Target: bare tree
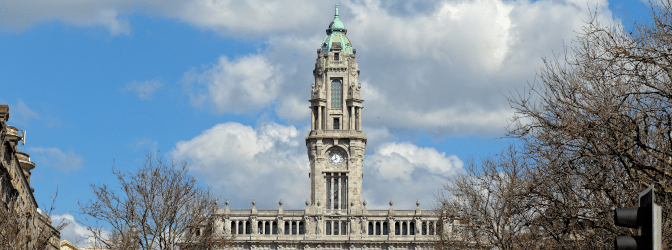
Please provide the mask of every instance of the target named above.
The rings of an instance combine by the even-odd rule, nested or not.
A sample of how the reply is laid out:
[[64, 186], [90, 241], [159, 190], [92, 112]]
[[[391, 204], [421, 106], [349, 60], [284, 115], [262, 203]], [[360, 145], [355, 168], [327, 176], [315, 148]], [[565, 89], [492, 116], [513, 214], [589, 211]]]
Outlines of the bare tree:
[[117, 189], [103, 184], [91, 185], [96, 198], [85, 204], [80, 203], [80, 213], [110, 226], [102, 228], [98, 223], [85, 225], [93, 234], [89, 241], [93, 246], [114, 249], [217, 249], [225, 247], [232, 240], [231, 236], [223, 235], [223, 226], [218, 223], [219, 218], [212, 215], [217, 207], [216, 201], [207, 190], [202, 189], [195, 178], [189, 174], [187, 163], [165, 165], [157, 153], [147, 153], [144, 165], [139, 168], [137, 173], [124, 173], [113, 170], [121, 186]]
[[476, 164], [473, 158], [468, 160], [466, 170], [455, 175], [442, 187], [443, 191], [439, 197], [439, 210], [443, 215], [440, 220], [437, 236], [439, 245], [438, 249], [486, 249], [491, 248], [504, 249], [527, 249], [534, 248], [533, 233], [529, 227], [530, 221], [535, 215], [535, 210], [530, 208], [527, 194], [531, 179], [528, 175], [529, 162], [519, 155], [512, 145], [508, 149], [497, 155], [482, 158], [480, 164]]
[[58, 188], [55, 195], [52, 198], [52, 202], [50, 208], [44, 212], [36, 209], [31, 211], [27, 206], [21, 207], [18, 196], [9, 195], [10, 201], [0, 205], [0, 250], [33, 250], [58, 249], [60, 236], [59, 232], [69, 224], [64, 221], [60, 221], [56, 226], [52, 226], [50, 217], [55, 207], [55, 202], [58, 195]]
[[509, 135], [524, 141], [522, 151], [527, 158], [535, 160], [531, 175], [533, 184], [529, 190], [531, 206], [539, 211], [530, 226], [538, 229], [548, 247], [564, 249], [585, 249], [610, 248], [615, 236], [635, 232], [613, 226], [613, 208], [636, 205], [637, 193], [654, 183], [657, 194], [657, 203], [663, 205], [663, 244], [669, 246], [672, 239], [672, 144], [672, 28], [672, 5], [670, 0], [661, 0], [650, 5], [651, 20], [635, 24], [632, 33], [617, 25], [605, 26], [599, 23], [594, 15], [573, 42], [576, 46], [567, 51], [565, 58], [544, 59], [545, 66], [538, 75], [538, 80], [531, 84], [529, 91], [510, 98], [510, 102], [516, 113]]

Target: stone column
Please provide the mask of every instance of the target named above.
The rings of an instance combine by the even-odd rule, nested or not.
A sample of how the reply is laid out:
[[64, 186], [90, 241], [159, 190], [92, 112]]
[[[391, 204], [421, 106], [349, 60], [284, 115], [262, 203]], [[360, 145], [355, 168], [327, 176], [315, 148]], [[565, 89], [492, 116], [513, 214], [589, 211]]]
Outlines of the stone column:
[[358, 130], [362, 130], [362, 107], [359, 107], [358, 118]]
[[330, 186], [330, 194], [329, 192], [328, 197], [330, 197], [330, 207], [327, 207], [327, 209], [333, 209], [334, 207], [334, 198], [333, 193], [334, 195], [334, 185], [335, 179], [333, 177], [333, 173], [331, 173], [329, 177], [330, 179], [331, 177]]
[[318, 119], [317, 126], [316, 130], [321, 130], [322, 117], [322, 113], [321, 110], [322, 110], [321, 106], [317, 106], [318, 112]]

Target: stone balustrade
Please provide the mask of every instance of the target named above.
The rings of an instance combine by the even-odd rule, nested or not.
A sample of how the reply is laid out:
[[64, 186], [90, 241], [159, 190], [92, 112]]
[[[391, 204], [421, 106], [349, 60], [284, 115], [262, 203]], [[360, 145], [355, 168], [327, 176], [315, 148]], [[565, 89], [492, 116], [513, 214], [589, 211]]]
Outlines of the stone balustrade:
[[[355, 210], [323, 209], [318, 206], [308, 206], [304, 209], [283, 209], [281, 204], [278, 209], [256, 209], [255, 205], [250, 209], [228, 209], [228, 199], [225, 208], [216, 210], [215, 216], [221, 217], [217, 231], [228, 234], [234, 234], [236, 242], [257, 242], [294, 241], [337, 242], [369, 241], [373, 240], [377, 241], [412, 242], [420, 241], [429, 242], [437, 232], [438, 214], [435, 210], [422, 210], [418, 207], [414, 210], [394, 210], [391, 205], [389, 210], [367, 210], [365, 206]], [[460, 224], [457, 220], [450, 224]]]

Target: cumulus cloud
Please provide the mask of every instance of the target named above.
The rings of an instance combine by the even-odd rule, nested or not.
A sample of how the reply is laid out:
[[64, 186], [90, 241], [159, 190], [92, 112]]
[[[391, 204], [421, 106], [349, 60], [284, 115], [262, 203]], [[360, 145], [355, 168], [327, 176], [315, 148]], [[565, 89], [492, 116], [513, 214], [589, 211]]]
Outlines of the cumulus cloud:
[[86, 246], [86, 243], [89, 236], [92, 236], [92, 232], [86, 229], [86, 227], [76, 222], [75, 217], [68, 213], [58, 215], [51, 215], [52, 225], [56, 226], [63, 222], [69, 223], [66, 227], [60, 231], [61, 240], [67, 240], [72, 243], [78, 246]]
[[[306, 131], [299, 132], [295, 127], [269, 123], [255, 128], [237, 123], [231, 122], [217, 125], [190, 140], [178, 142], [171, 153], [177, 159], [185, 159], [191, 163], [192, 170], [204, 178], [206, 183], [231, 202], [231, 208], [247, 208], [251, 199], [255, 199], [259, 208], [276, 208], [278, 200], [282, 199], [286, 208], [302, 208], [305, 201], [310, 196], [309, 165], [305, 146], [302, 142]], [[375, 153], [365, 156], [364, 165], [364, 193], [371, 207], [378, 207], [386, 203], [385, 199], [395, 199], [407, 207], [413, 205], [418, 198], [427, 204], [433, 200], [433, 196], [446, 178], [462, 167], [462, 161], [454, 155], [448, 155], [433, 148], [417, 146], [409, 142], [395, 143], [381, 143], [375, 150]], [[387, 130], [376, 131], [372, 134], [374, 138], [388, 138]]]
[[58, 169], [67, 172], [79, 170], [83, 167], [84, 161], [82, 157], [74, 153], [74, 151], [72, 150], [66, 153], [62, 152], [59, 148], [28, 147], [27, 150], [31, 155], [31, 161], [35, 162], [38, 165], [42, 165]]
[[456, 155], [448, 155], [444, 152], [438, 152], [435, 148], [425, 147], [419, 147], [409, 142], [387, 142], [375, 148], [375, 153], [364, 158], [364, 174], [365, 178], [363, 182], [364, 191], [363, 198], [367, 199], [368, 207], [375, 208], [385, 208], [390, 199], [394, 200], [398, 208], [412, 209], [416, 201], [421, 200], [424, 208], [429, 208], [434, 200], [439, 188], [448, 178], [462, 168], [463, 163]]
[[[348, 30], [348, 37], [357, 50], [365, 103], [364, 122], [367, 126], [395, 129], [422, 129], [448, 135], [463, 134], [501, 134], [512, 114], [506, 98], [510, 91], [525, 88], [542, 64], [541, 58], [564, 52], [563, 42], [568, 45], [589, 18], [588, 6], [598, 12], [597, 20], [604, 24], [615, 23], [606, 0], [538, 1], [473, 0], [457, 1], [440, 0], [416, 2], [371, 0], [367, 1], [345, 1], [340, 6], [340, 17]], [[330, 3], [301, 0], [210, 1], [206, 0], [179, 1], [175, 0], [161, 1], [151, 0], [139, 2], [127, 0], [87, 1], [71, 0], [28, 5], [25, 1], [16, 1], [6, 5], [10, 14], [30, 7], [36, 10], [29, 15], [17, 15], [2, 27], [15, 27], [50, 20], [59, 20], [76, 25], [102, 25], [117, 33], [129, 32], [123, 16], [139, 12], [181, 20], [194, 26], [215, 31], [230, 37], [261, 36], [267, 46], [257, 54], [236, 58], [221, 57], [214, 65], [185, 73], [183, 83], [193, 105], [211, 105], [217, 113], [253, 111], [273, 105], [279, 117], [292, 121], [306, 120], [310, 114], [297, 108], [307, 107], [316, 51], [325, 35], [324, 30], [332, 19], [333, 7]]]
[[146, 101], [151, 100], [154, 94], [162, 85], [161, 81], [155, 80], [148, 80], [146, 81], [134, 81], [126, 84], [122, 91], [127, 92], [132, 92], [142, 100]]
[[256, 199], [258, 207], [275, 207], [280, 198], [288, 206], [299, 207], [309, 196], [309, 165], [305, 149], [301, 143], [303, 134], [298, 131], [294, 126], [286, 126], [273, 123], [265, 124], [255, 128], [237, 123], [230, 122], [217, 125], [205, 131], [191, 140], [178, 142], [171, 154], [178, 159], [185, 159], [190, 162], [193, 170], [204, 178], [206, 183], [222, 194], [222, 198], [230, 199], [235, 206], [239, 208], [249, 207], [252, 199]]
[[206, 104], [211, 104], [215, 111], [220, 113], [225, 112], [234, 112], [239, 113], [244, 111], [255, 110], [265, 106], [276, 99], [282, 80], [282, 76], [277, 66], [271, 64], [265, 57], [258, 55], [250, 55], [230, 61], [226, 56], [221, 56], [217, 64], [200, 72], [195, 69], [185, 74], [183, 81], [184, 87], [188, 94], [193, 105], [200, 106]]
[[[521, 90], [534, 78], [536, 70], [542, 66], [542, 57], [563, 51], [563, 42], [572, 40], [589, 15], [587, 7], [597, 3], [598, 19], [604, 23], [614, 23], [604, 1], [534, 1], [471, 0], [467, 1], [431, 1], [422, 5], [397, 2], [368, 1], [358, 2], [347, 2], [341, 5], [341, 18], [349, 32], [348, 36], [359, 52], [358, 59], [361, 71], [360, 79], [365, 106], [363, 123], [371, 127], [386, 127], [392, 129], [422, 129], [449, 136], [475, 133], [489, 135], [502, 133], [513, 113], [506, 99], [510, 91]], [[266, 50], [255, 56], [263, 59], [268, 65], [281, 65], [282, 79], [273, 91], [265, 91], [264, 102], [254, 101], [249, 110], [277, 103], [276, 112], [280, 117], [293, 121], [306, 120], [310, 113], [300, 111], [308, 105], [309, 92], [316, 49], [324, 35], [322, 27], [313, 33], [294, 32], [269, 34]], [[213, 87], [190, 92], [198, 94], [191, 101], [202, 102], [213, 92]], [[330, 13], [321, 10], [322, 15], [315, 18], [314, 22], [327, 24], [331, 19]], [[229, 89], [238, 87], [225, 84]], [[228, 93], [226, 89], [219, 93]]]

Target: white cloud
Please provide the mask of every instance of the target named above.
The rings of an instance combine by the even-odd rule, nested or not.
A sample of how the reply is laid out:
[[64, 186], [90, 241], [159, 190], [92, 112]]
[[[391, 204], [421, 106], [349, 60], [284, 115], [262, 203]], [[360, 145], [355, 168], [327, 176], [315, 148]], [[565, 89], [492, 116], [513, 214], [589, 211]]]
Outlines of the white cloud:
[[256, 199], [258, 207], [273, 207], [281, 199], [289, 206], [298, 207], [309, 197], [308, 160], [305, 150], [300, 143], [302, 137], [294, 126], [285, 126], [273, 123], [265, 124], [255, 129], [238, 123], [229, 122], [217, 125], [191, 140], [178, 142], [171, 154], [178, 159], [187, 159], [192, 165], [192, 170], [202, 176], [207, 184], [215, 189], [216, 193], [221, 193], [223, 198], [232, 200], [232, 206], [240, 208], [250, 203], [252, 199]]
[[[485, 134], [501, 134], [511, 113], [506, 97], [511, 90], [525, 88], [542, 64], [541, 58], [564, 52], [563, 41], [568, 44], [589, 18], [589, 7], [597, 10], [599, 21], [604, 24], [614, 23], [606, 0], [538, 1], [471, 0], [459, 1], [440, 0], [419, 2], [370, 0], [366, 1], [346, 1], [339, 5], [340, 17], [348, 30], [348, 36], [358, 53], [365, 110], [364, 125], [394, 129], [421, 129], [449, 135], [470, 133]], [[200, 0], [186, 1], [144, 1], [140, 4], [134, 1], [120, 0], [94, 1], [70, 0], [29, 5], [37, 10], [34, 14], [19, 17], [6, 27], [17, 27], [16, 23], [36, 23], [45, 20], [64, 20], [75, 25], [103, 25], [119, 33], [128, 32], [123, 16], [140, 11], [168, 18], [176, 18], [192, 25], [233, 37], [262, 37], [268, 47], [257, 54], [231, 59], [223, 56], [212, 66], [186, 73], [183, 82], [193, 105], [211, 105], [217, 113], [254, 111], [277, 103], [275, 110], [280, 117], [293, 121], [307, 120], [309, 112], [301, 108], [307, 107], [315, 52], [325, 35], [324, 30], [332, 19], [333, 7], [330, 3], [300, 0], [281, 1], [277, 0], [229, 1]], [[23, 0], [8, 5], [10, 10], [26, 8]], [[74, 21], [67, 21], [70, 15]]]
[[363, 198], [367, 199], [369, 208], [385, 208], [390, 199], [394, 200], [397, 208], [406, 209], [414, 208], [415, 201], [420, 200], [425, 208], [430, 208], [435, 199], [439, 187], [451, 176], [462, 168], [463, 163], [456, 155], [448, 155], [444, 152], [438, 152], [435, 148], [425, 147], [419, 147], [409, 142], [393, 143], [382, 143], [375, 149], [375, 153], [365, 158], [364, 163], [364, 191]]
[[126, 86], [121, 90], [128, 92], [132, 92], [142, 100], [146, 101], [151, 100], [153, 95], [162, 85], [161, 81], [154, 80], [141, 81], [143, 82], [135, 81], [126, 84]]
[[86, 246], [87, 240], [89, 236], [92, 236], [92, 232], [88, 231], [84, 226], [77, 223], [74, 217], [68, 213], [60, 215], [51, 215], [52, 225], [56, 226], [63, 221], [69, 224], [65, 228], [60, 231], [61, 240], [67, 240], [72, 243], [78, 246]]
[[31, 161], [35, 162], [37, 166], [42, 165], [55, 168], [66, 172], [78, 170], [83, 167], [84, 161], [82, 157], [76, 154], [72, 151], [65, 153], [59, 149], [55, 147], [51, 148], [33, 147], [28, 147], [27, 150], [31, 155]]
[[2, 8], [0, 16], [0, 29], [9, 30], [19, 30], [29, 28], [41, 22], [58, 21], [71, 25], [83, 27], [92, 26], [102, 26], [108, 28], [112, 35], [124, 34], [128, 34], [130, 31], [128, 22], [123, 18], [122, 13], [129, 14], [135, 8], [137, 3], [133, 1], [105, 0], [101, 1], [73, 0], [54, 1], [34, 0], [14, 1], [8, 0], [0, 1]]
[[10, 107], [10, 117], [11, 121], [15, 121], [16, 123], [24, 125], [28, 125], [28, 122], [33, 119], [41, 119], [41, 116], [32, 110], [20, 99], [19, 99], [15, 108]]
[[277, 66], [270, 64], [265, 57], [258, 55], [250, 55], [230, 61], [227, 57], [223, 56], [219, 57], [219, 63], [207, 69], [203, 72], [199, 72], [194, 69], [184, 75], [183, 82], [185, 89], [189, 94], [192, 104], [199, 106], [204, 104], [207, 101], [218, 112], [240, 112], [259, 109], [263, 107], [276, 99], [282, 80], [282, 76]]
[[[305, 201], [310, 196], [309, 164], [303, 139], [305, 133], [297, 131], [295, 127], [270, 123], [254, 128], [237, 123], [231, 122], [217, 125], [188, 141], [179, 141], [171, 153], [177, 159], [187, 159], [191, 164], [192, 170], [204, 178], [206, 183], [224, 198], [231, 200], [231, 208], [247, 208], [251, 199], [256, 199], [258, 208], [276, 208], [278, 200], [282, 198], [286, 208], [302, 208]], [[419, 147], [408, 142], [402, 143], [383, 143], [375, 149], [375, 154], [366, 155], [364, 163], [364, 197], [375, 197], [369, 200], [370, 208], [381, 205], [381, 199], [394, 199], [404, 203], [406, 207], [413, 205], [416, 199], [420, 199], [427, 204], [433, 200], [433, 196], [446, 178], [462, 167], [462, 161], [455, 156], [440, 152], [433, 148]], [[386, 130], [374, 130], [373, 138], [388, 138]]]

